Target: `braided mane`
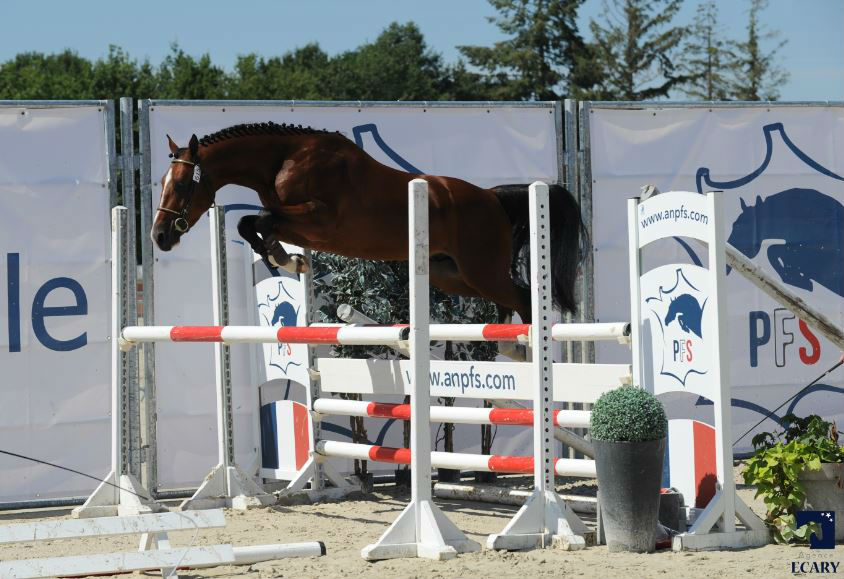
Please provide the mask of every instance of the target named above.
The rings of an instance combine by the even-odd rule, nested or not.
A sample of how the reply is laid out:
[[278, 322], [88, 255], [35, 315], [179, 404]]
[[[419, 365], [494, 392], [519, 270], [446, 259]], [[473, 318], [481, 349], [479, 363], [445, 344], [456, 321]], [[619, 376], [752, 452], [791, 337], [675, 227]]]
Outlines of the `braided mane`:
[[256, 123], [240, 124], [229, 127], [203, 137], [199, 141], [200, 145], [205, 146], [234, 138], [258, 135], [276, 135], [285, 136], [315, 134], [342, 134], [338, 131], [334, 132], [323, 129], [322, 130], [285, 123], [279, 124], [272, 122], [266, 122], [264, 123]]

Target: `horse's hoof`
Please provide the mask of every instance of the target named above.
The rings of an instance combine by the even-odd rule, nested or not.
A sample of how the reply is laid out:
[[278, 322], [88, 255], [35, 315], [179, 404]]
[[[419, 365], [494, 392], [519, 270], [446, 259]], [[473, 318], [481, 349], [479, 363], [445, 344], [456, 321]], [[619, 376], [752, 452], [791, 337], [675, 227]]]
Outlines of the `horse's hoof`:
[[266, 260], [270, 265], [272, 267], [277, 269], [283, 267], [276, 259], [272, 254], [268, 254], [264, 256]]
[[289, 256], [287, 264], [283, 266], [285, 270], [296, 274], [300, 274], [309, 272], [310, 268], [304, 256], [296, 254], [293, 254]]

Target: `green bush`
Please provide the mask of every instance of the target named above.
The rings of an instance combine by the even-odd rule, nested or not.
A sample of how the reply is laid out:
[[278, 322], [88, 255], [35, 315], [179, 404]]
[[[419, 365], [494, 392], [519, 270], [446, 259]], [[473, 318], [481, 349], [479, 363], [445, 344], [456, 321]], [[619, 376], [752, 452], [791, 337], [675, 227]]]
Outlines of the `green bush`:
[[748, 460], [743, 475], [745, 483], [757, 487], [755, 497], [762, 497], [767, 509], [766, 522], [772, 530], [775, 540], [780, 543], [799, 542], [808, 542], [810, 534], [815, 533], [820, 537], [820, 528], [816, 522], [798, 527], [796, 523], [796, 512], [804, 508], [806, 493], [800, 477], [804, 471], [820, 469], [823, 463], [844, 463], [844, 449], [838, 443], [838, 432], [833, 423], [825, 421], [819, 416], [813, 414], [802, 419], [793, 414], [788, 414], [780, 420], [783, 432], [765, 432], [755, 435], [752, 441], [755, 450], [754, 455]]
[[662, 405], [654, 395], [640, 388], [630, 387], [623, 387], [605, 393], [597, 400], [592, 409], [590, 425], [590, 436], [597, 440], [616, 442], [637, 442], [663, 439], [667, 432], [667, 419]]

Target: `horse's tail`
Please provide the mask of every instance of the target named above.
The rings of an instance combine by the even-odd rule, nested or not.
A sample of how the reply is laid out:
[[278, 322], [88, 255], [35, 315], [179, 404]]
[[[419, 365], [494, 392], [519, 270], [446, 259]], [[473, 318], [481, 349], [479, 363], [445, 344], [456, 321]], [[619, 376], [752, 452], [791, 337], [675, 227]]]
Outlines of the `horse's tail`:
[[[572, 312], [576, 309], [575, 286], [578, 266], [582, 261], [588, 246], [588, 235], [582, 220], [579, 205], [569, 191], [560, 185], [553, 184], [549, 186], [550, 200], [551, 253], [550, 257], [552, 274], [552, 296], [554, 305], [564, 311]], [[516, 284], [528, 288], [530, 284], [528, 184], [523, 184], [497, 186], [492, 189], [511, 221], [513, 238], [513, 258], [511, 268], [511, 274]]]

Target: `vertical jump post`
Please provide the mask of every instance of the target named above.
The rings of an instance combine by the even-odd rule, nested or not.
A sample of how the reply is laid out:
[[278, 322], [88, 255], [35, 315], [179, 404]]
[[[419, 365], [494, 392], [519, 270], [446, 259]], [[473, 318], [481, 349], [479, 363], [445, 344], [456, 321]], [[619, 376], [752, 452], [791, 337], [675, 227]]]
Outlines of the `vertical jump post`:
[[413, 179], [408, 185], [410, 317], [411, 399], [411, 464], [412, 474], [410, 503], [377, 542], [364, 548], [361, 553], [364, 559], [371, 560], [407, 557], [420, 557], [438, 560], [450, 559], [461, 553], [480, 550], [480, 545], [465, 536], [432, 501], [431, 484], [430, 400], [429, 271], [428, 183], [421, 179]]
[[[180, 509], [207, 509], [224, 507], [241, 509], [272, 504], [276, 501], [274, 496], [265, 492], [251, 474], [247, 473], [236, 464], [234, 453], [231, 381], [229, 346], [220, 341], [214, 343], [217, 416], [218, 462], [194, 494], [180, 505]], [[213, 324], [217, 326], [227, 326], [229, 320], [226, 239], [225, 224], [225, 207], [215, 205], [209, 211], [210, 230]]]
[[553, 449], [554, 445], [552, 355], [551, 326], [553, 322], [551, 292], [552, 275], [550, 260], [550, 200], [548, 184], [536, 181], [529, 188], [532, 335], [531, 339], [532, 359], [532, 382], [535, 389], [533, 405], [534, 489], [531, 496], [500, 534], [489, 535], [487, 548], [515, 550], [556, 546], [571, 550], [583, 549], [585, 545], [586, 526], [555, 491], [554, 470], [555, 459]]

